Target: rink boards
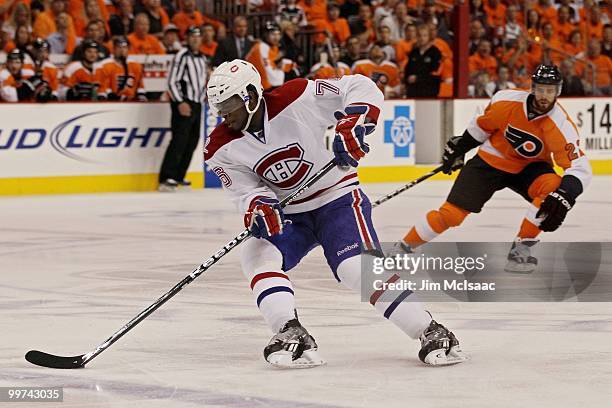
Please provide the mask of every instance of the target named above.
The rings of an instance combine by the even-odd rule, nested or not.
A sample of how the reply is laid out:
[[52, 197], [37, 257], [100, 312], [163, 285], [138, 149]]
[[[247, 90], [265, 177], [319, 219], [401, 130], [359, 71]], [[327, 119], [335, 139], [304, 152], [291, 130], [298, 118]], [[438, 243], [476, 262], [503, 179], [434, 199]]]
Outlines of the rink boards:
[[[104, 192], [113, 191], [148, 191], [156, 189], [158, 172], [165, 149], [171, 137], [169, 104], [165, 103], [65, 103], [44, 105], [36, 104], [2, 105], [0, 117], [0, 195]], [[440, 157], [445, 140], [451, 134], [461, 134], [474, 114], [483, 110], [489, 100], [483, 99], [463, 100], [393, 100], [384, 102], [376, 132], [368, 137], [371, 151], [358, 167], [362, 182], [387, 182], [411, 180], [431, 169]], [[563, 106], [574, 120], [580, 132], [582, 147], [591, 160], [596, 174], [612, 174], [612, 143], [610, 111], [610, 98], [562, 98]], [[208, 187], [217, 187], [216, 176], [203, 172], [202, 144], [205, 137], [220, 120], [205, 112], [201, 143], [194, 154], [188, 176], [195, 188], [204, 186], [204, 178]], [[333, 136], [332, 132], [324, 136], [327, 142]]]

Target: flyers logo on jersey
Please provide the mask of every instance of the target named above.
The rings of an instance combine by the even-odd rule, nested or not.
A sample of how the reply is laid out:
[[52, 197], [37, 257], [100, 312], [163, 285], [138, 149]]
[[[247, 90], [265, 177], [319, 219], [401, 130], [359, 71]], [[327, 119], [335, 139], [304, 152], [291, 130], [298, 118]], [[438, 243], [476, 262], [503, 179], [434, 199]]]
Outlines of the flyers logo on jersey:
[[505, 136], [506, 139], [511, 145], [517, 153], [526, 158], [533, 158], [538, 156], [543, 151], [543, 142], [535, 136], [522, 130], [513, 127], [509, 125], [506, 129]]
[[270, 153], [264, 157], [255, 165], [254, 170], [259, 176], [281, 189], [289, 189], [298, 186], [308, 175], [313, 167], [313, 163], [303, 160], [304, 150], [298, 143], [293, 143]]

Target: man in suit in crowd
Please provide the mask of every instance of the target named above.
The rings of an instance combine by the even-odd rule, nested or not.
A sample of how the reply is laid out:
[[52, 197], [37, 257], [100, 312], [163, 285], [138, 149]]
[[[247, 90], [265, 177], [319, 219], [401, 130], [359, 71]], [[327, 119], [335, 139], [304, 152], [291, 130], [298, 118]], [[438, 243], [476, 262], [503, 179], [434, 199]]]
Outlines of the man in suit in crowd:
[[235, 59], [244, 59], [254, 44], [253, 40], [247, 36], [248, 28], [247, 19], [242, 16], [238, 16], [233, 19], [232, 33], [219, 43], [212, 62], [213, 67], [215, 67], [226, 61], [231, 61]]

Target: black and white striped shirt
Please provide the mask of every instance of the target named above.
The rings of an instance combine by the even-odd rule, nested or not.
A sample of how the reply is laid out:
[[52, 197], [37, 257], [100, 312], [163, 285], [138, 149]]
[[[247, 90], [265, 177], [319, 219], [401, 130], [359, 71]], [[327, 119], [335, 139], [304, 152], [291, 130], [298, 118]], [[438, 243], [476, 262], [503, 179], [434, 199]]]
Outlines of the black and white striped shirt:
[[186, 100], [194, 102], [203, 103], [205, 99], [206, 92], [207, 72], [205, 56], [201, 53], [195, 54], [190, 51], [188, 47], [184, 47], [176, 55], [173, 61], [168, 80], [168, 86], [172, 101], [177, 102], [182, 102]]

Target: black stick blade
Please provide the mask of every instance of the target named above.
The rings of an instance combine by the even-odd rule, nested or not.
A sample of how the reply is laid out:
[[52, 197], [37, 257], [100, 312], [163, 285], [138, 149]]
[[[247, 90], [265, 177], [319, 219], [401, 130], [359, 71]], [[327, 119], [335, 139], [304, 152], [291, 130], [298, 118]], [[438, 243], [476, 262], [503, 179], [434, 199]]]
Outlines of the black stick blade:
[[69, 357], [65, 357], [53, 355], [36, 350], [32, 350], [26, 353], [25, 358], [27, 361], [33, 364], [44, 367], [60, 369], [71, 369], [84, 367], [84, 363], [83, 361], [84, 355]]

